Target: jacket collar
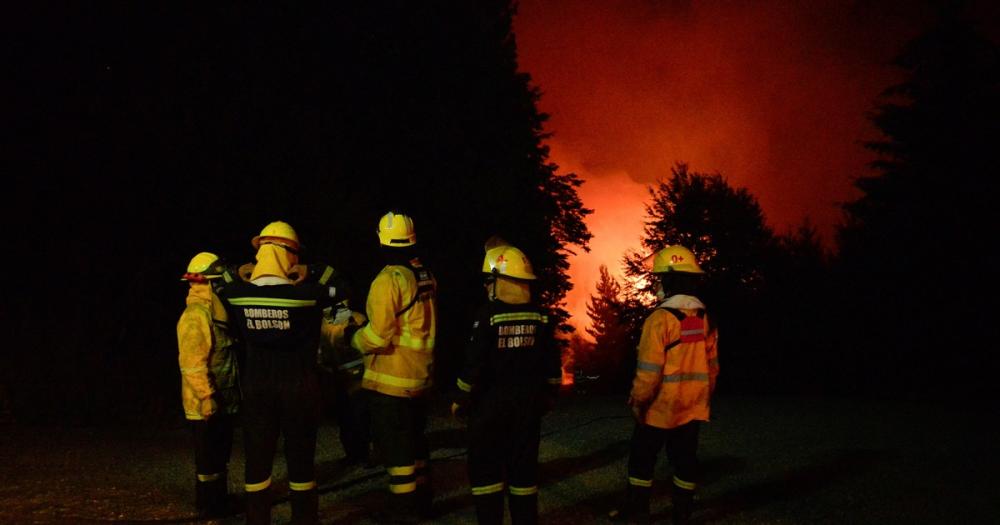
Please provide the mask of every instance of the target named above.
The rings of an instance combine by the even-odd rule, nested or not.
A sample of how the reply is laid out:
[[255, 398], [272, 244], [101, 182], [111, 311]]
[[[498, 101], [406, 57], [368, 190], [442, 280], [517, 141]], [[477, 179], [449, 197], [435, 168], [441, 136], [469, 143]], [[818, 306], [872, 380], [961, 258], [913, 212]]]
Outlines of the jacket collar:
[[696, 297], [688, 295], [678, 294], [666, 298], [659, 306], [664, 307], [682, 309], [692, 309], [690, 310], [704, 309], [705, 305]]

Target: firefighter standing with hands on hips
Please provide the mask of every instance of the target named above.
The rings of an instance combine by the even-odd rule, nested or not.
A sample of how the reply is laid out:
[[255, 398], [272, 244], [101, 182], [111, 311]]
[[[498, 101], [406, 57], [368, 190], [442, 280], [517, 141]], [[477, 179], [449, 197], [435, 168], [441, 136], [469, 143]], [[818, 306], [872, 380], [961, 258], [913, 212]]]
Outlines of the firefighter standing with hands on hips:
[[709, 420], [711, 398], [719, 371], [717, 352], [718, 332], [711, 324], [704, 305], [696, 295], [704, 273], [697, 263], [694, 254], [683, 246], [673, 245], [655, 254], [652, 272], [658, 277], [657, 297], [662, 301], [644, 322], [638, 350], [637, 369], [628, 403], [637, 421], [631, 441], [628, 465], [628, 481], [624, 506], [611, 512], [608, 517], [617, 522], [649, 522], [650, 495], [658, 451], [664, 447], [673, 467], [673, 523], [688, 523], [692, 510], [694, 493], [700, 472], [697, 457], [699, 423]]
[[271, 524], [271, 483], [272, 465], [279, 434], [283, 435], [293, 524], [314, 524], [318, 522], [318, 496], [316, 488], [314, 459], [321, 404], [317, 357], [321, 333], [322, 309], [344, 300], [340, 296], [343, 285], [330, 267], [317, 265], [306, 277], [301, 274], [308, 269], [297, 264], [300, 247], [297, 234], [288, 223], [278, 221], [268, 224], [251, 242], [257, 250], [256, 261], [247, 280], [227, 273], [218, 293], [229, 307], [231, 320], [240, 327], [246, 346], [246, 363], [242, 375], [244, 434], [246, 461], [247, 524]]
[[190, 421], [194, 437], [196, 475], [195, 507], [200, 518], [220, 517], [229, 514], [228, 477], [228, 466], [232, 445], [233, 421], [239, 407], [239, 390], [237, 380], [237, 364], [233, 339], [229, 335], [226, 312], [218, 298], [213, 292], [210, 281], [220, 278], [225, 268], [219, 257], [210, 252], [200, 252], [192, 258], [182, 279], [189, 285], [185, 308], [177, 324], [182, 401], [186, 419]]
[[546, 316], [532, 303], [530, 285], [536, 278], [527, 257], [516, 247], [502, 244], [487, 250], [483, 264], [487, 301], [477, 314], [461, 371], [457, 380], [458, 394], [451, 410], [458, 420], [468, 420], [468, 472], [478, 523], [483, 524], [502, 524], [506, 487], [510, 516], [515, 525], [536, 523], [538, 502], [537, 465], [542, 415], [552, 408], [561, 383], [561, 361]]
[[405, 214], [390, 212], [380, 218], [377, 233], [386, 264], [372, 282], [366, 302], [367, 324], [352, 334], [351, 345], [365, 355], [362, 387], [366, 392], [375, 452], [382, 460], [389, 475], [390, 502], [375, 517], [378, 521], [394, 523], [411, 523], [430, 516], [433, 497], [428, 463], [429, 452], [425, 431], [427, 415], [426, 399], [432, 385], [433, 352], [436, 329], [436, 282], [431, 272], [421, 264], [416, 251], [416, 238], [413, 220]]

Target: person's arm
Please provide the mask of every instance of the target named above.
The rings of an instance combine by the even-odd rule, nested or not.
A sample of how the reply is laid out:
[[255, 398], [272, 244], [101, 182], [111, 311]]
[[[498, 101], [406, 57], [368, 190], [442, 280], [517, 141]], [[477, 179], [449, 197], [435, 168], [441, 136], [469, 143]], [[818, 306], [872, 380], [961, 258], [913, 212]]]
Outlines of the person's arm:
[[665, 362], [665, 354], [664, 350], [669, 341], [668, 323], [672, 316], [661, 310], [656, 310], [648, 317], [644, 323], [638, 349], [636, 370], [629, 403], [633, 408], [643, 412], [654, 399], [663, 380], [663, 369]]
[[401, 296], [399, 280], [404, 278], [396, 271], [387, 272], [383, 271], [374, 280], [369, 291], [366, 307], [368, 323], [352, 335], [351, 345], [363, 353], [385, 353], [390, 346], [393, 337], [396, 333], [396, 314], [401, 308]]
[[182, 315], [177, 326], [180, 371], [184, 382], [191, 390], [199, 401], [198, 412], [204, 418], [209, 418], [215, 411], [215, 406], [211, 398], [214, 392], [209, 376], [208, 362], [213, 343], [211, 323], [211, 319], [207, 311], [189, 308]]
[[452, 413], [458, 420], [463, 420], [471, 403], [472, 394], [480, 383], [485, 368], [488, 364], [490, 345], [494, 344], [489, 323], [489, 311], [485, 306], [477, 314], [473, 324], [470, 337], [465, 347], [464, 357], [461, 369], [456, 379], [456, 388], [453, 396]]

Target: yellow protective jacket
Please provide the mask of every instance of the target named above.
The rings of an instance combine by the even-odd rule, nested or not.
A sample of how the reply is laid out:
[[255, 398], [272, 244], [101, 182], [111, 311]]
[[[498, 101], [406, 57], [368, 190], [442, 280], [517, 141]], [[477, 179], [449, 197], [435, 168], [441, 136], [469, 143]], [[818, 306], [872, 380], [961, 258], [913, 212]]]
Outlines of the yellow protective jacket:
[[[321, 326], [322, 336], [320, 340], [319, 359], [320, 366], [332, 374], [335, 383], [345, 389], [348, 393], [352, 393], [360, 389], [364, 368], [364, 362], [363, 355], [349, 343], [346, 337], [349, 328], [362, 326], [366, 320], [363, 313], [351, 311], [348, 318], [344, 322], [336, 323], [333, 307], [324, 309], [323, 321]], [[342, 308], [347, 308], [345, 304]]]
[[428, 392], [433, 382], [433, 354], [436, 330], [436, 282], [430, 272], [414, 260], [412, 266], [386, 265], [371, 284], [366, 305], [368, 323], [352, 336], [351, 345], [365, 355], [362, 388], [398, 397], [418, 397]]
[[177, 325], [182, 402], [186, 418], [190, 420], [204, 420], [200, 408], [203, 401], [214, 396], [218, 412], [234, 413], [238, 410], [239, 400], [236, 360], [232, 340], [227, 332], [227, 316], [224, 308], [208, 284], [191, 284], [186, 301], [186, 307], [181, 315]]
[[[717, 351], [718, 332], [710, 324], [702, 302], [693, 296], [674, 295], [662, 303], [645, 320], [638, 349], [637, 367], [629, 404], [640, 409], [640, 422], [658, 428], [674, 428], [693, 420], [709, 421], [710, 400], [719, 371]], [[684, 320], [670, 312], [667, 307], [679, 311]]]

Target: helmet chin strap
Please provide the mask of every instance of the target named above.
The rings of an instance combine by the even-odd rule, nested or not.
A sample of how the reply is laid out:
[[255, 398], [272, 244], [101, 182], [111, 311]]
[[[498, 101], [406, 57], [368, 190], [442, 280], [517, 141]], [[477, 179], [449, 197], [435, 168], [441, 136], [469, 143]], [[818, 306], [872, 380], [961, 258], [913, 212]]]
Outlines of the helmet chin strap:
[[492, 274], [487, 277], [487, 282], [490, 287], [490, 301], [497, 301], [497, 275], [498, 273], [496, 269], [494, 269]]

